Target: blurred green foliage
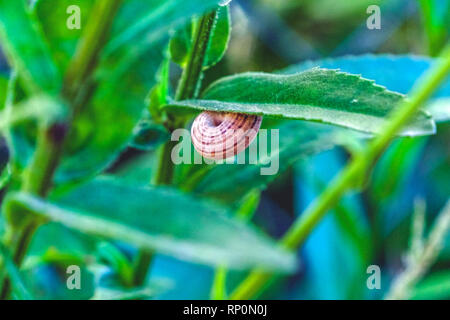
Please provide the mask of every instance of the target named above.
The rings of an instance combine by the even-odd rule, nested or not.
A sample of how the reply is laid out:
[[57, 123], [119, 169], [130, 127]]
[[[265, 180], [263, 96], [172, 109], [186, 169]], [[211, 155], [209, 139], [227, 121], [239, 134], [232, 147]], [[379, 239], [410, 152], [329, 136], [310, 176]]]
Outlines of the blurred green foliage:
[[[25, 11], [26, 1], [0, 0], [0, 44], [10, 67], [0, 59], [0, 123], [10, 152], [0, 153], [2, 168], [2, 196], [8, 192], [0, 222], [0, 234], [7, 234], [5, 218], [15, 222], [17, 208], [25, 209], [40, 219], [56, 221], [39, 227], [21, 270], [16, 267], [5, 248], [0, 280], [7, 271], [14, 284], [12, 297], [52, 299], [129, 298], [186, 299], [209, 298], [214, 275], [211, 266], [234, 268], [216, 273], [213, 297], [235, 289], [250, 267], [261, 266], [280, 272], [293, 269], [293, 256], [278, 248], [275, 242], [357, 151], [364, 147], [371, 136], [330, 125], [285, 120], [289, 118], [312, 120], [294, 108], [290, 118], [281, 106], [322, 103], [319, 107], [339, 108], [345, 113], [359, 83], [367, 85], [360, 93], [367, 101], [365, 115], [391, 109], [390, 100], [408, 93], [423, 72], [436, 63], [434, 58], [450, 38], [450, 0], [417, 1], [413, 0], [378, 1], [382, 11], [382, 30], [366, 29], [367, 8], [374, 1], [233, 0], [230, 7], [222, 7], [206, 55], [203, 98], [216, 101], [172, 102], [180, 74], [189, 62], [200, 15], [217, 5], [217, 1], [125, 0], [113, 21], [108, 40], [81, 83], [75, 99], [61, 99], [60, 93], [89, 24], [93, 21], [94, 0], [37, 0]], [[283, 299], [381, 299], [403, 267], [402, 257], [408, 248], [414, 199], [421, 198], [426, 202], [426, 221], [429, 226], [450, 196], [450, 139], [449, 114], [450, 80], [442, 85], [427, 108], [438, 124], [435, 136], [397, 138], [380, 159], [361, 192], [344, 197], [313, 232], [297, 254], [301, 264], [295, 273], [277, 280], [261, 297]], [[261, 103], [256, 113], [276, 114], [285, 119], [264, 119], [263, 127], [280, 129], [280, 149], [271, 156], [280, 158], [279, 176], [260, 176], [262, 161], [255, 165], [176, 165], [172, 187], [147, 187], [158, 170], [158, 148], [169, 140], [167, 108], [177, 105], [190, 107], [188, 114], [173, 112], [189, 124], [193, 109], [251, 112], [249, 105]], [[17, 193], [35, 151], [39, 129], [50, 122], [67, 120], [67, 110], [81, 104], [73, 118], [48, 201], [35, 196]], [[450, 239], [448, 235], [440, 256], [412, 292], [411, 299], [450, 299]], [[358, 77], [326, 71], [340, 77], [331, 83], [331, 76], [314, 83], [307, 77], [308, 90], [299, 81], [281, 81], [280, 73], [292, 74], [315, 68], [336, 69], [374, 81], [390, 92]], [[357, 119], [339, 118], [325, 111], [316, 120], [374, 132], [379, 125], [357, 113]], [[142, 248], [150, 250], [152, 256], [147, 279], [137, 287], [133, 286], [133, 270]], [[82, 268], [83, 291], [66, 289], [66, 267], [75, 264]], [[369, 290], [366, 285], [368, 265], [380, 265], [382, 276], [381, 290]], [[66, 29], [67, 7], [74, 4], [81, 8], [81, 30]], [[234, 73], [251, 71], [277, 72], [276, 76], [251, 77], [247, 74], [223, 79], [209, 87], [215, 80]], [[157, 285], [158, 280], [169, 278], [170, 285]], [[426, 134], [435, 123], [428, 117]], [[388, 97], [380, 103], [380, 91]]]

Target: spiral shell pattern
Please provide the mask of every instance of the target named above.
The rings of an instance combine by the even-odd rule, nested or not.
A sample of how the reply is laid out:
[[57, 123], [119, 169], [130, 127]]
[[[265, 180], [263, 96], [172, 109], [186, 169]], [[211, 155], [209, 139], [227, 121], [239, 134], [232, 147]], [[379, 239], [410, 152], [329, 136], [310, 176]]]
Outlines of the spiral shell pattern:
[[234, 156], [246, 149], [255, 138], [259, 130], [262, 120], [262, 116], [234, 113], [225, 113], [206, 111], [199, 114], [194, 121], [191, 130], [192, 143], [199, 154], [208, 159], [223, 160]]

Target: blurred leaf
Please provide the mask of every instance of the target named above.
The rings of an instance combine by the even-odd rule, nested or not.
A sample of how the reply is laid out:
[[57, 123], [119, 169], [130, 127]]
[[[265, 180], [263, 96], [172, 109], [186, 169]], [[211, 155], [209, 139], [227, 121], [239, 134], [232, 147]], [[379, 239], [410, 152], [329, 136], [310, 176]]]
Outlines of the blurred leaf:
[[20, 103], [17, 105], [13, 106], [13, 111], [7, 109], [0, 112], [0, 131], [3, 131], [16, 124], [25, 120], [33, 119], [50, 123], [56, 119], [60, 118], [66, 114], [66, 110], [62, 102], [45, 95], [34, 95], [33, 97]]
[[[253, 114], [289, 119], [297, 119], [329, 123], [371, 133], [380, 133], [388, 115], [403, 99], [402, 95], [389, 91], [371, 81], [358, 76], [332, 70], [314, 68], [304, 72], [292, 75], [278, 75], [258, 73], [248, 73], [224, 78], [212, 84], [202, 95], [202, 100], [190, 100], [178, 102], [173, 102], [168, 106], [169, 110], [177, 107], [191, 111], [200, 110], [208, 110], [220, 112], [233, 112]], [[403, 131], [402, 135], [418, 135], [431, 134], [435, 132], [435, 124], [429, 115], [421, 110]]]
[[99, 244], [97, 251], [98, 251], [98, 256], [108, 264], [114, 271], [117, 274], [122, 286], [132, 286], [133, 282], [133, 274], [134, 276], [133, 268], [131, 263], [125, 255], [116, 247], [112, 244], [107, 242], [103, 242]]
[[449, 16], [450, 8], [450, 2], [447, 0], [419, 0], [420, 8], [421, 6], [423, 24], [424, 24], [426, 33], [428, 38], [429, 54], [433, 55], [437, 55], [442, 48], [446, 41], [448, 35], [448, 31], [446, 24], [446, 20]]
[[[216, 21], [212, 30], [208, 48], [206, 52], [204, 66], [206, 68], [213, 66], [221, 60], [226, 51], [230, 37], [231, 29], [231, 18], [228, 6], [220, 6], [217, 11]], [[184, 68], [189, 58], [193, 43], [192, 44], [193, 31], [196, 26], [191, 22], [184, 27], [178, 30], [172, 38], [170, 42], [170, 51], [172, 60]]]
[[411, 299], [444, 299], [448, 300], [450, 297], [450, 271], [443, 271], [432, 274], [424, 279], [416, 285], [412, 292]]
[[378, 203], [386, 201], [387, 198], [392, 199], [397, 196], [396, 191], [406, 183], [405, 180], [415, 167], [419, 160], [418, 155], [423, 151], [427, 138], [416, 139], [404, 138], [395, 141], [382, 156], [376, 164], [372, 178], [373, 197]]
[[0, 75], [0, 110], [3, 110], [5, 105], [7, 94], [9, 80], [8, 76], [1, 74]]
[[[76, 229], [88, 234], [125, 241], [140, 247], [154, 250], [194, 262], [238, 268], [249, 268], [257, 266], [264, 268], [285, 271], [291, 271], [295, 264], [294, 257], [280, 248], [272, 241], [259, 233], [253, 228], [231, 218], [225, 209], [214, 204], [199, 200], [174, 190], [162, 188], [135, 188], [111, 179], [98, 179], [75, 190], [53, 202], [46, 202], [38, 198], [25, 194], [17, 194], [8, 201], [8, 207], [18, 206], [71, 228]], [[7, 207], [6, 212], [11, 212]]]
[[[366, 9], [369, 5], [373, 4], [373, 1], [369, 0], [348, 1], [344, 1], [336, 2], [333, 0], [318, 0], [309, 3], [306, 8], [308, 16], [311, 16], [318, 20], [324, 20], [326, 21], [335, 19], [345, 21], [358, 14], [365, 13]], [[324, 8], [333, 8], [331, 9], [326, 9]]]
[[450, 97], [446, 98], [442, 98], [436, 99], [429, 103], [427, 107], [427, 111], [432, 115], [433, 119], [437, 122], [445, 122], [450, 121]]
[[95, 294], [92, 298], [92, 300], [144, 300], [153, 297], [161, 291], [160, 289], [151, 287], [143, 287], [145, 288], [129, 289], [124, 289], [100, 288], [97, 289]]
[[[90, 237], [74, 230], [65, 227], [56, 223], [49, 223], [40, 227], [35, 234], [28, 251], [31, 256], [42, 256], [47, 255], [50, 249], [56, 252], [62, 252], [83, 258], [95, 251], [96, 241]], [[54, 240], [58, 238], [58, 242]]]
[[[193, 16], [208, 11], [218, 4], [219, 0], [195, 0], [187, 2], [180, 0], [151, 0], [147, 1], [135, 0], [128, 0], [123, 6], [114, 27], [114, 32], [115, 36], [106, 48], [108, 54], [113, 53], [122, 47], [134, 42], [138, 44], [143, 41], [148, 42], [156, 42], [166, 37], [169, 31], [183, 25]], [[130, 21], [134, 22], [130, 25]]]
[[[67, 68], [74, 55], [78, 41], [81, 37], [85, 26], [90, 17], [91, 10], [95, 1], [89, 0], [40, 0], [35, 4], [34, 9], [42, 27], [42, 30], [49, 46], [55, 62], [63, 73]], [[80, 7], [81, 29], [70, 29], [65, 25], [69, 16], [66, 10], [73, 5]]]
[[188, 61], [189, 57], [189, 53], [192, 48], [193, 28], [193, 22], [188, 22], [185, 26], [177, 30], [170, 40], [169, 45], [171, 60], [184, 68]]
[[20, 300], [32, 300], [33, 298], [27, 286], [26, 286], [21, 273], [17, 268], [10, 255], [7, 249], [0, 242], [0, 256], [1, 260], [0, 262], [0, 266], [4, 267], [11, 281], [14, 295]]
[[170, 96], [170, 59], [166, 56], [161, 65], [157, 75], [157, 83], [151, 90], [147, 98], [148, 108], [149, 113], [153, 121], [157, 123], [161, 123], [163, 122], [161, 110], [161, 107], [166, 104]]
[[[145, 97], [156, 82], [155, 75], [164, 57], [170, 29], [183, 24], [194, 14], [199, 14], [212, 7], [218, 2], [211, 0], [197, 0], [186, 3], [180, 0], [156, 0], [146, 1], [128, 0], [123, 3], [114, 22], [109, 43], [107, 44], [96, 71], [91, 79], [93, 91], [86, 91], [87, 98], [92, 96], [89, 103], [83, 107], [72, 128], [61, 164], [56, 173], [54, 179], [56, 184], [63, 184], [88, 178], [100, 172], [112, 163], [132, 139], [132, 133], [140, 118], [145, 107]], [[43, 22], [46, 39], [53, 51], [54, 56], [63, 72], [70, 58], [75, 55], [76, 43], [79, 31], [66, 29], [67, 14], [64, 13], [66, 3], [55, 0], [44, 0], [36, 3], [36, 10]], [[15, 134], [16, 153], [19, 166], [23, 167], [27, 165], [33, 153], [34, 138], [21, 133]], [[80, 0], [71, 4], [80, 5], [84, 22], [89, 16], [92, 1]], [[130, 20], [135, 22], [130, 27]]]
[[127, 181], [135, 185], [145, 186], [149, 184], [156, 168], [157, 161], [158, 159], [155, 152], [150, 152], [142, 155], [137, 156], [127, 163], [126, 163], [120, 167], [114, 172], [114, 176], [119, 177], [123, 181]]
[[[239, 164], [205, 165], [194, 174], [187, 171], [185, 178], [180, 178], [180, 186], [203, 196], [213, 197], [228, 202], [232, 202], [238, 200], [250, 190], [264, 190], [279, 174], [283, 172], [298, 160], [325, 150], [331, 148], [347, 137], [353, 134], [358, 134], [344, 129], [318, 124], [301, 121], [285, 121], [279, 127], [279, 147], [270, 150], [266, 156], [259, 157], [256, 164], [250, 164], [248, 160], [245, 164]], [[261, 175], [261, 169], [272, 166], [276, 171], [270, 175]], [[259, 139], [263, 139], [260, 132]], [[268, 143], [268, 147], [272, 144]]]
[[46, 43], [43, 39], [43, 35], [35, 16], [27, 7], [27, 1], [23, 0], [10, 1], [8, 0], [0, 0], [0, 38], [9, 60], [12, 65], [17, 71], [24, 87], [30, 93], [35, 93], [42, 90], [50, 92], [55, 92], [60, 88], [60, 84], [61, 77], [51, 57], [49, 49]]
[[[332, 208], [330, 213], [318, 224], [306, 241], [302, 251], [302, 256], [305, 262], [304, 276], [295, 287], [295, 295], [290, 298], [296, 299], [365, 299], [364, 293], [366, 289], [366, 269], [373, 255], [370, 229], [363, 206], [359, 197], [354, 195], [347, 195]], [[341, 150], [336, 149], [328, 151], [310, 158], [296, 166], [296, 172], [294, 188], [295, 195], [294, 199], [296, 216], [300, 216], [304, 211], [323, 191], [328, 181], [332, 180], [335, 175], [339, 173], [346, 160], [342, 156]]]
[[88, 270], [84, 264], [79, 265], [81, 278], [81, 289], [70, 290], [67, 286], [67, 280], [70, 275], [67, 272], [68, 263], [63, 265], [59, 264], [43, 262], [40, 262], [31, 268], [24, 269], [24, 277], [30, 288], [33, 292], [36, 299], [51, 300], [85, 300], [91, 298], [94, 294], [95, 287], [93, 274]]
[[240, 202], [236, 210], [236, 216], [245, 221], [250, 221], [253, 217], [259, 205], [261, 197], [261, 191], [257, 189], [251, 191], [246, 195], [243, 198]]
[[427, 136], [413, 139], [409, 138], [403, 138], [393, 141], [391, 145], [379, 159], [374, 168], [371, 178], [370, 192], [367, 194], [375, 212], [373, 229], [379, 234], [377, 236], [383, 238], [398, 226], [411, 212], [411, 207], [412, 199], [408, 194], [416, 194], [421, 191], [415, 188], [421, 188], [416, 182], [417, 170], [421, 160], [420, 156], [424, 151], [428, 140]]
[[170, 136], [167, 130], [164, 126], [156, 124], [151, 121], [147, 120], [141, 120], [138, 124], [134, 130], [133, 134], [133, 138], [130, 143], [131, 147], [141, 150], [149, 151], [150, 150], [154, 150], [160, 145], [170, 139]]

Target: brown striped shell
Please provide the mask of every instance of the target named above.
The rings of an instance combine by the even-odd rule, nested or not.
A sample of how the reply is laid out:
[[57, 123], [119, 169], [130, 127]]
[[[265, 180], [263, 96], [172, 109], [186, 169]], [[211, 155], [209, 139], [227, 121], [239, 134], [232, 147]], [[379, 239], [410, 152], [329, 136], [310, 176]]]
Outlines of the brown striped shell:
[[205, 158], [219, 160], [226, 159], [234, 156], [246, 149], [256, 136], [261, 125], [262, 117], [260, 116], [235, 113], [223, 113], [206, 111], [199, 114], [194, 121], [191, 130], [191, 136], [193, 145], [197, 152]]

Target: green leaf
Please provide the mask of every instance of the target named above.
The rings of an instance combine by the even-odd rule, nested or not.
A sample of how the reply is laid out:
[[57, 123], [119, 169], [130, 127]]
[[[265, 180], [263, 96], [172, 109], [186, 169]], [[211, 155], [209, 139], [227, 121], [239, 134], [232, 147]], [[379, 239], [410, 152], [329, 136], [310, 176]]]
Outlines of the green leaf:
[[183, 27], [176, 31], [172, 37], [169, 43], [169, 47], [171, 60], [179, 65], [184, 68], [188, 61], [189, 57], [189, 53], [192, 48], [193, 32], [193, 23], [189, 22]]
[[105, 288], [97, 288], [95, 295], [90, 300], [147, 300], [155, 296], [163, 290], [158, 288], [148, 287], [143, 288], [131, 289], [125, 290], [127, 289], [120, 289], [122, 290], [117, 289]]
[[0, 38], [9, 60], [11, 64], [17, 71], [24, 87], [28, 92], [33, 93], [38, 92], [42, 90], [52, 92], [59, 90], [61, 77], [52, 59], [46, 43], [43, 39], [42, 31], [34, 14], [29, 11], [25, 0], [18, 0], [14, 1], [4, 0], [0, 0]]
[[[156, 83], [155, 75], [164, 58], [170, 30], [186, 23], [192, 16], [213, 8], [218, 2], [211, 0], [198, 0], [186, 2], [179, 0], [152, 0], [148, 1], [128, 0], [123, 2], [114, 21], [109, 42], [107, 43], [92, 80], [95, 84], [95, 90], [89, 102], [83, 107], [74, 124], [72, 134], [68, 137], [64, 156], [54, 178], [57, 185], [85, 179], [93, 176], [108, 167], [129, 144], [133, 137], [133, 131], [141, 118], [146, 105], [145, 99], [149, 91]], [[41, 19], [45, 34], [61, 72], [64, 72], [70, 59], [75, 53], [77, 39], [79, 40], [83, 31], [67, 30], [66, 22], [69, 15], [65, 13], [67, 1], [43, 0], [36, 3], [36, 11]], [[20, 143], [21, 149], [18, 153], [21, 166], [26, 166], [32, 154], [34, 141], [21, 134], [17, 139]], [[92, 1], [78, 0], [69, 4], [80, 5], [82, 17], [82, 25], [90, 21]]]
[[375, 166], [371, 181], [372, 195], [378, 206], [391, 202], [400, 196], [397, 192], [402, 192], [404, 186], [407, 182], [408, 176], [412, 174], [416, 169], [420, 162], [420, 154], [424, 152], [427, 142], [426, 138], [413, 139], [404, 138], [394, 141], [380, 158]]
[[141, 42], [156, 42], [166, 37], [170, 30], [176, 29], [186, 23], [188, 19], [214, 8], [218, 4], [219, 0], [195, 0], [186, 2], [182, 0], [151, 0], [147, 1], [135, 0], [128, 0], [123, 6], [113, 29], [113, 34], [115, 35], [106, 48], [107, 54], [111, 54], [123, 47], [133, 43], [138, 47]]
[[116, 273], [121, 285], [126, 287], [127, 286], [133, 286], [133, 276], [134, 274], [132, 265], [128, 258], [116, 247], [112, 244], [107, 242], [103, 242], [99, 244], [97, 251], [100, 258], [102, 260], [111, 267], [114, 272]]
[[31, 98], [20, 103], [12, 107], [13, 111], [7, 109], [0, 112], [0, 132], [8, 129], [14, 125], [25, 120], [34, 119], [50, 123], [56, 119], [63, 117], [66, 113], [66, 107], [59, 101], [49, 96], [43, 95], [36, 95]]
[[149, 120], [141, 120], [135, 129], [134, 128], [133, 138], [130, 143], [130, 146], [137, 149], [147, 151], [151, 150], [155, 150], [158, 146], [170, 139], [170, 136], [167, 130], [164, 126], [156, 124]]
[[250, 221], [253, 217], [257, 210], [260, 202], [261, 196], [261, 192], [257, 189], [256, 189], [249, 192], [243, 198], [240, 202], [236, 210], [236, 216], [245, 221]]
[[[304, 72], [292, 75], [279, 75], [259, 73], [246, 73], [221, 79], [211, 85], [204, 93], [201, 100], [191, 100], [171, 103], [167, 108], [172, 109], [194, 111], [201, 111], [208, 110], [220, 112], [233, 112], [253, 114], [279, 118], [304, 120], [322, 122], [342, 126], [369, 133], [380, 133], [390, 112], [403, 101], [403, 96], [397, 93], [391, 92], [369, 80], [353, 75], [333, 70], [315, 68]], [[435, 125], [430, 115], [421, 110], [413, 119], [407, 127], [403, 130], [402, 135], [423, 135], [435, 133]]]
[[163, 106], [166, 104], [170, 96], [170, 60], [167, 56], [163, 61], [160, 67], [159, 71], [157, 75], [157, 83], [151, 90], [147, 98], [148, 108], [149, 113], [153, 121], [160, 124], [163, 123], [161, 108]]
[[0, 110], [3, 110], [6, 102], [7, 93], [8, 89], [9, 78], [8, 77], [1, 74], [0, 75]]
[[[40, 257], [31, 257], [25, 261], [23, 268], [24, 279], [37, 300], [84, 300], [89, 299], [94, 295], [95, 285], [95, 281], [94, 276], [88, 268], [85, 262], [79, 256], [69, 253], [63, 252], [50, 248]], [[69, 276], [68, 267], [74, 265], [80, 267], [80, 276], [81, 288], [72, 290], [68, 288], [67, 281]]]
[[435, 99], [428, 104], [426, 110], [431, 114], [433, 118], [437, 123], [450, 121], [450, 97], [446, 97], [448, 98], [441, 98]]
[[[43, 32], [48, 42], [54, 61], [62, 72], [66, 70], [75, 52], [77, 44], [82, 35], [83, 30], [90, 18], [91, 10], [95, 1], [89, 0], [38, 0], [34, 8], [41, 24]], [[67, 12], [67, 8], [74, 5], [80, 7], [80, 29], [69, 29], [66, 24], [70, 16]]]
[[[220, 61], [224, 55], [227, 49], [231, 31], [231, 18], [229, 10], [229, 6], [222, 6], [218, 8], [215, 24], [211, 32], [209, 44], [205, 56], [204, 68], [208, 68], [214, 65]], [[170, 41], [170, 51], [172, 60], [184, 68], [189, 58], [189, 57], [193, 44], [193, 31], [196, 27], [193, 21], [177, 31]]]
[[[359, 56], [348, 56], [303, 62], [299, 64], [291, 66], [281, 71], [282, 74], [295, 74], [315, 67], [319, 67], [329, 69], [339, 69], [342, 71], [353, 74], [359, 74], [365, 78], [374, 80], [378, 84], [384, 86], [390, 90], [405, 94], [409, 93], [417, 80], [423, 75], [425, 71], [433, 66], [438, 60], [429, 57], [412, 55], [387, 55], [383, 54], [379, 55], [368, 54]], [[447, 80], [442, 84], [433, 96], [430, 102], [424, 109], [431, 113], [435, 122], [445, 121], [446, 117], [442, 118], [444, 112], [449, 112], [449, 108], [443, 104], [449, 101], [445, 99], [450, 97], [450, 76]], [[434, 109], [437, 107], [434, 103], [439, 104], [438, 110]]]
[[[344, 129], [318, 124], [301, 121], [296, 122], [286, 121], [278, 125], [279, 133], [279, 147], [272, 147], [269, 141], [267, 149], [271, 151], [265, 156], [258, 156], [257, 164], [251, 164], [247, 160], [246, 164], [196, 165], [190, 165], [191, 171], [186, 169], [184, 175], [177, 179], [180, 187], [200, 195], [215, 198], [225, 202], [233, 202], [240, 199], [251, 190], [263, 190], [280, 174], [297, 161], [301, 159], [331, 148], [337, 144], [347, 140], [353, 135], [358, 134]], [[274, 174], [262, 175], [261, 168], [268, 168], [271, 166], [279, 170], [273, 170]], [[260, 133], [258, 139], [262, 139]], [[269, 138], [271, 133], [267, 132]]]
[[13, 291], [17, 298], [21, 300], [31, 300], [33, 299], [28, 288], [25, 284], [22, 275], [14, 263], [8, 251], [1, 242], [0, 244], [0, 266], [4, 266], [8, 275], [11, 280]]
[[156, 152], [149, 152], [137, 156], [121, 166], [114, 172], [114, 176], [118, 177], [122, 180], [126, 180], [135, 185], [140, 185], [144, 186], [148, 185], [151, 180], [157, 169], [157, 165], [158, 159]]
[[275, 242], [264, 236], [251, 227], [231, 218], [225, 209], [215, 204], [199, 200], [171, 189], [159, 188], [137, 188], [109, 179], [98, 179], [74, 190], [69, 194], [49, 202], [23, 193], [16, 194], [7, 201], [7, 213], [12, 209], [21, 209], [29, 210], [46, 218], [87, 234], [125, 241], [142, 248], [146, 248], [198, 263], [227, 266], [240, 269], [258, 266], [263, 268], [284, 271], [291, 271], [295, 264], [294, 256], [277, 247]]
[[437, 272], [429, 276], [416, 285], [412, 292], [411, 299], [450, 299], [450, 271], [440, 271], [442, 272]]
[[206, 53], [204, 67], [208, 68], [218, 63], [223, 57], [227, 49], [230, 38], [231, 32], [231, 18], [230, 13], [229, 6], [221, 6], [217, 11], [217, 15], [216, 20], [211, 36], [208, 48]]

